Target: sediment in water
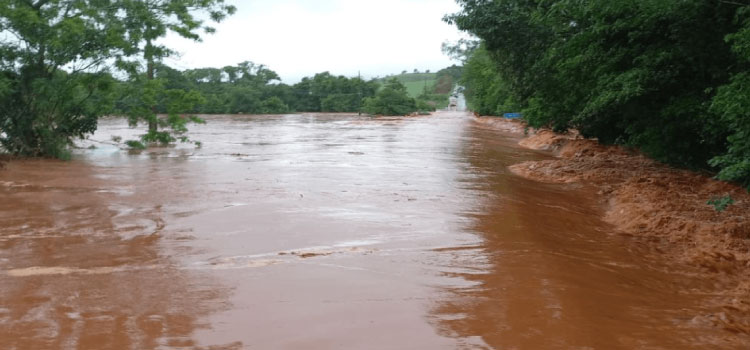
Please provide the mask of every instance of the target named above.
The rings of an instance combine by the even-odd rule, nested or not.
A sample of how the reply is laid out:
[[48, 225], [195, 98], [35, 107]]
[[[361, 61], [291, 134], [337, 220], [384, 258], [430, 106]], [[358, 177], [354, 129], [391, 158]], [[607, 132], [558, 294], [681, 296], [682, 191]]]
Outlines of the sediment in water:
[[[584, 183], [597, 187], [607, 208], [603, 219], [620, 232], [651, 243], [667, 258], [678, 264], [686, 264], [697, 267], [714, 281], [716, 300], [715, 313], [697, 316], [694, 320], [723, 327], [729, 331], [750, 334], [750, 242], [750, 196], [746, 190], [736, 185], [716, 180], [704, 174], [669, 167], [654, 161], [633, 150], [617, 146], [605, 146], [592, 139], [583, 139], [574, 132], [564, 135], [547, 130], [532, 130], [529, 136], [518, 143], [524, 148], [554, 152], [558, 159], [522, 162], [509, 167], [513, 173], [532, 180], [549, 183]], [[489, 117], [479, 117], [479, 121], [485, 124], [498, 126], [502, 131], [518, 131], [517, 123]], [[735, 202], [722, 211], [718, 211], [706, 202], [711, 199], [730, 195]]]
[[5, 163], [12, 158], [10, 157], [12, 156], [1, 153], [0, 154], [0, 169], [2, 169], [5, 167]]

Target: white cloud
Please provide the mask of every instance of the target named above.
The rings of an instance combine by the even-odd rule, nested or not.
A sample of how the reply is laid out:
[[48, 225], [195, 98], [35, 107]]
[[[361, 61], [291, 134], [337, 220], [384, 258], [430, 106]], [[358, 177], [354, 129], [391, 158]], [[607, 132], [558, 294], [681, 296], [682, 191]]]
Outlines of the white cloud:
[[324, 71], [353, 77], [360, 70], [364, 77], [381, 76], [406, 70], [436, 70], [455, 63], [441, 53], [441, 43], [447, 40], [454, 41], [462, 36], [454, 27], [442, 22], [443, 15], [458, 11], [458, 5], [452, 0], [382, 0], [378, 1], [338, 0], [309, 1], [297, 0], [257, 1], [237, 0], [232, 2], [239, 10], [235, 15], [216, 25], [217, 33], [204, 36], [203, 42], [196, 43], [171, 35], [164, 39], [165, 44], [180, 53], [180, 57], [172, 58], [168, 63], [179, 68], [218, 67], [235, 64], [247, 60], [266, 65], [279, 74], [284, 82], [293, 83], [304, 77]]

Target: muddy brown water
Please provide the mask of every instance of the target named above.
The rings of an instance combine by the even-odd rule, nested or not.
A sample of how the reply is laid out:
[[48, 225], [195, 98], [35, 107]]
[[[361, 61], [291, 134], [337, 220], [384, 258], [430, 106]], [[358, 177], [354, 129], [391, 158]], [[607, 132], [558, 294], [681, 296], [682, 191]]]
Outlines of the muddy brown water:
[[442, 112], [429, 117], [373, 119], [351, 115], [211, 116], [207, 124], [190, 128], [193, 138], [204, 143], [200, 149], [183, 146], [130, 153], [109, 145], [112, 136], [132, 137], [136, 132], [119, 119], [104, 119], [96, 133], [70, 162], [44, 160], [12, 161], [0, 174], [0, 349], [746, 349], [750, 344], [749, 338], [703, 324], [700, 317], [711, 312], [701, 288], [711, 281], [660, 260], [658, 252], [618, 234], [600, 220], [604, 207], [593, 191], [582, 185], [545, 185], [513, 176], [505, 167], [524, 160], [549, 158], [547, 154], [518, 148], [519, 136], [496, 131], [459, 112]]

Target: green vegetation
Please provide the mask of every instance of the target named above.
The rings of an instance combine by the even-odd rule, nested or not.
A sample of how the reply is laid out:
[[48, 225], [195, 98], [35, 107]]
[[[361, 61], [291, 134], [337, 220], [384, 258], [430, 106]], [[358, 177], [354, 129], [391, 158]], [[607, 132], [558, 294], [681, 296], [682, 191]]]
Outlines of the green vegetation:
[[[101, 1], [95, 0], [7, 0], [0, 2], [0, 32], [3, 36], [0, 47], [0, 145], [6, 152], [28, 156], [50, 156], [64, 159], [69, 157], [68, 148], [74, 138], [94, 132], [99, 117], [111, 111], [115, 100], [116, 81], [110, 73], [115, 70], [127, 73], [144, 88], [137, 110], [129, 110], [133, 119], [144, 119], [155, 125], [156, 115], [148, 110], [149, 102], [159, 95], [180, 97], [173, 92], [160, 91], [161, 84], [149, 81], [154, 63], [169, 53], [167, 48], [153, 43], [169, 31], [191, 39], [199, 40], [198, 30], [212, 31], [192, 14], [206, 12], [213, 21], [218, 21], [234, 11], [234, 7], [224, 5], [222, 0], [154, 0], [150, 1], [122, 0]], [[153, 139], [158, 137], [155, 126], [148, 129]], [[146, 79], [142, 78], [142, 62], [146, 60]], [[175, 125], [178, 131], [185, 125]], [[171, 123], [176, 118], [168, 118]]]
[[[365, 112], [384, 115], [403, 115], [416, 111], [411, 105], [414, 100], [406, 94], [404, 86], [396, 80], [388, 81], [382, 89], [377, 80], [365, 81], [359, 78], [349, 78], [342, 76], [334, 76], [327, 72], [319, 73], [311, 77], [305, 77], [297, 84], [287, 85], [280, 82], [278, 74], [262, 65], [257, 65], [251, 62], [243, 62], [235, 66], [228, 66], [221, 68], [205, 68], [179, 71], [160, 64], [155, 65], [155, 79], [149, 82], [162, 84], [164, 93], [181, 91], [191, 93], [177, 96], [165, 94], [155, 96], [142, 103], [145, 99], [136, 99], [135, 106], [129, 106], [129, 99], [138, 95], [138, 91], [148, 91], [133, 82], [126, 82], [121, 84], [122, 95], [117, 104], [119, 111], [134, 110], [138, 105], [143, 106], [153, 105], [154, 112], [162, 114], [184, 113], [213, 114], [280, 114], [298, 111], [311, 112]], [[178, 102], [189, 96], [193, 97], [193, 103], [183, 103], [170, 112], [170, 106], [174, 105], [174, 97], [179, 97]], [[393, 106], [386, 107], [381, 104], [393, 103]]]
[[382, 89], [379, 90], [374, 97], [367, 98], [364, 102], [363, 110], [370, 114], [391, 116], [402, 115], [406, 115], [417, 111], [417, 105], [415, 99], [409, 96], [405, 87], [401, 82], [394, 78], [386, 82]]
[[421, 95], [425, 88], [433, 87], [436, 81], [437, 80], [433, 79], [432, 80], [408, 82], [402, 82], [406, 89], [408, 94], [412, 97], [416, 98]]
[[146, 148], [146, 147], [142, 142], [135, 140], [127, 140], [126, 142], [125, 140], [125, 145], [132, 149], [137, 150], [141, 150]]
[[[277, 73], [263, 66], [247, 61], [234, 66], [228, 66], [221, 68], [202, 68], [179, 71], [161, 64], [154, 65], [155, 77], [149, 84], [161, 84], [161, 93], [152, 97], [143, 104], [144, 98], [133, 98], [146, 91], [136, 80], [120, 83], [120, 94], [116, 105], [119, 113], [132, 110], [138, 106], [153, 106], [153, 111], [162, 114], [170, 113], [169, 107], [175, 105], [174, 97], [189, 98], [193, 101], [184, 101], [172, 112], [200, 114], [282, 114], [296, 111], [313, 112], [358, 112], [365, 98], [374, 96], [379, 87], [378, 82], [340, 76], [334, 76], [327, 72], [319, 73], [312, 77], [306, 77], [293, 86], [280, 83]], [[191, 93], [184, 95], [169, 95], [170, 92], [182, 91]]]
[[380, 80], [380, 82], [385, 82], [390, 79], [396, 79], [404, 85], [409, 95], [416, 99], [419, 111], [432, 111], [447, 107], [450, 94], [462, 75], [462, 67], [454, 65], [441, 70], [435, 73], [420, 73], [417, 71], [410, 73], [403, 72], [402, 74], [390, 76]]
[[373, 80], [366, 82], [359, 78], [349, 78], [342, 76], [334, 76], [327, 72], [317, 74], [311, 78], [306, 78], [291, 87], [288, 103], [293, 110], [312, 112], [355, 112], [359, 111], [365, 98], [374, 96], [379, 87], [379, 83]]
[[136, 140], [127, 140], [126, 145], [133, 148], [177, 142], [189, 142], [187, 124], [204, 122], [195, 114], [232, 113], [277, 114], [297, 111], [314, 112], [351, 112], [368, 111], [375, 114], [400, 115], [439, 108], [447, 102], [447, 94], [455, 83], [460, 68], [454, 67], [435, 73], [403, 74], [400, 78], [409, 84], [410, 96], [403, 84], [391, 81], [379, 82], [320, 73], [292, 85], [281, 84], [277, 74], [265, 66], [247, 62], [221, 68], [204, 68], [179, 71], [165, 65], [162, 60], [173, 53], [159, 41], [170, 33], [199, 42], [201, 35], [215, 31], [205, 23], [221, 21], [236, 11], [222, 0], [8, 0], [0, 2], [0, 138], [0, 152], [26, 156], [49, 156], [65, 159], [70, 157], [69, 148], [73, 140], [95, 132], [99, 117], [106, 115], [125, 115], [133, 127], [143, 124], [149, 128]]
[[709, 205], [715, 206], [714, 207], [717, 212], [721, 212], [725, 210], [730, 205], [734, 204], [734, 199], [729, 196], [726, 196], [722, 197], [717, 197], [713, 198], [706, 203]]
[[466, 67], [463, 78], [469, 105], [480, 113], [497, 114], [511, 110], [523, 112], [526, 120], [534, 127], [548, 126], [557, 130], [578, 129], [585, 136], [598, 138], [600, 142], [620, 144], [637, 148], [655, 159], [682, 167], [715, 169], [720, 179], [735, 181], [750, 188], [750, 65], [750, 4], [733, 1], [622, 0], [596, 1], [459, 0], [462, 11], [446, 17], [447, 21], [479, 37], [479, 45], [465, 42], [447, 51], [465, 57]]
[[95, 131], [97, 120], [111, 103], [111, 90], [114, 82], [102, 66], [105, 60], [120, 52], [118, 39], [122, 33], [119, 25], [110, 20], [113, 14], [103, 6], [87, 1], [77, 1], [71, 4], [60, 2], [7, 0], [0, 2], [0, 31], [18, 40], [6, 39], [0, 42], [0, 132], [0, 145], [8, 152], [28, 156], [48, 155], [63, 158], [68, 158], [67, 147], [73, 138]]
[[388, 76], [380, 81], [383, 83], [391, 79], [396, 79], [403, 84], [411, 97], [416, 98], [423, 93], [425, 87], [432, 90], [437, 80], [437, 73], [401, 73], [403, 74]]
[[478, 113], [484, 115], [501, 115], [507, 112], [513, 112], [518, 108], [514, 105], [508, 85], [504, 80], [496, 78], [500, 75], [497, 67], [484, 47], [475, 50], [464, 64], [463, 81], [467, 85], [464, 92], [469, 108]]
[[[180, 113], [191, 109], [196, 105], [205, 103], [202, 96], [194, 91], [168, 88], [165, 84], [165, 79], [157, 79], [155, 75], [156, 66], [163, 58], [172, 54], [170, 49], [156, 42], [170, 32], [185, 38], [200, 41], [199, 31], [213, 32], [213, 28], [206, 26], [194, 16], [198, 13], [209, 14], [212, 21], [218, 22], [236, 11], [234, 7], [224, 5], [222, 0], [159, 0], [141, 1], [121, 0], [120, 6], [124, 21], [124, 35], [125, 52], [135, 53], [134, 57], [129, 60], [118, 57], [118, 65], [130, 75], [126, 98], [129, 103], [124, 103], [122, 111], [128, 117], [130, 125], [136, 127], [140, 121], [148, 124], [148, 132], [140, 137], [142, 142], [149, 143], [169, 144], [176, 141], [189, 142], [186, 135], [188, 122], [202, 123], [202, 120], [194, 116], [181, 116]], [[165, 106], [166, 118], [158, 118], [156, 103], [160, 102]], [[141, 62], [145, 62], [145, 71], [142, 70]]]

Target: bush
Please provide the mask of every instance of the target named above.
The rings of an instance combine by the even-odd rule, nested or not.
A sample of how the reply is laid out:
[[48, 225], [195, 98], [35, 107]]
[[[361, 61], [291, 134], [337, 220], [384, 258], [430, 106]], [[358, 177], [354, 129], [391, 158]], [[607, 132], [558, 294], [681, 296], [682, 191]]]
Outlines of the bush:
[[518, 109], [513, 101], [513, 96], [509, 87], [501, 78], [495, 62], [491, 58], [483, 46], [475, 51], [467, 61], [464, 68], [461, 83], [466, 85], [465, 94], [469, 108], [474, 111], [482, 115], [501, 115], [507, 112], [517, 112]]
[[408, 115], [417, 110], [416, 102], [414, 98], [409, 97], [408, 93], [404, 85], [394, 78], [387, 81], [383, 88], [373, 97], [367, 98], [364, 102], [363, 110], [370, 114], [377, 115], [385, 115], [389, 116], [404, 115]]
[[260, 112], [263, 114], [283, 114], [289, 112], [289, 107], [278, 97], [274, 96], [265, 100], [261, 103]]
[[426, 112], [435, 111], [436, 109], [436, 104], [435, 102], [422, 99], [417, 99], [417, 109], [422, 112]]
[[360, 108], [359, 103], [359, 95], [356, 93], [349, 93], [345, 94], [333, 94], [326, 97], [321, 100], [321, 111], [326, 112], [351, 112], [356, 111]]
[[125, 141], [125, 143], [129, 148], [138, 150], [142, 150], [146, 148], [146, 146], [141, 142], [137, 140], [129, 140]]
[[66, 159], [70, 158], [68, 147], [75, 138], [80, 138], [96, 130], [98, 117], [111, 110], [113, 78], [106, 74], [79, 74], [73, 75], [60, 71], [38, 78], [27, 72], [18, 74], [7, 72], [0, 73], [4, 77], [0, 91], [0, 109], [0, 147], [9, 153], [25, 156], [45, 156]]
[[434, 111], [437, 109], [444, 108], [448, 107], [450, 94], [433, 93], [426, 89], [416, 99], [417, 104], [417, 108], [421, 111]]
[[720, 197], [715, 197], [708, 201], [707, 202], [706, 204], [714, 206], [714, 209], [718, 212], [723, 212], [729, 206], [735, 203], [732, 197], [727, 195], [728, 196]]
[[[750, 190], [750, 74], [744, 71], [734, 75], [729, 83], [719, 88], [711, 106], [711, 110], [718, 114], [722, 125], [727, 126], [731, 133], [727, 136], [727, 152], [711, 159], [710, 164], [721, 169], [718, 175], [719, 179], [741, 183]], [[735, 34], [729, 36], [733, 51], [740, 59], [744, 69], [750, 69], [750, 18], [744, 22], [743, 28]]]

